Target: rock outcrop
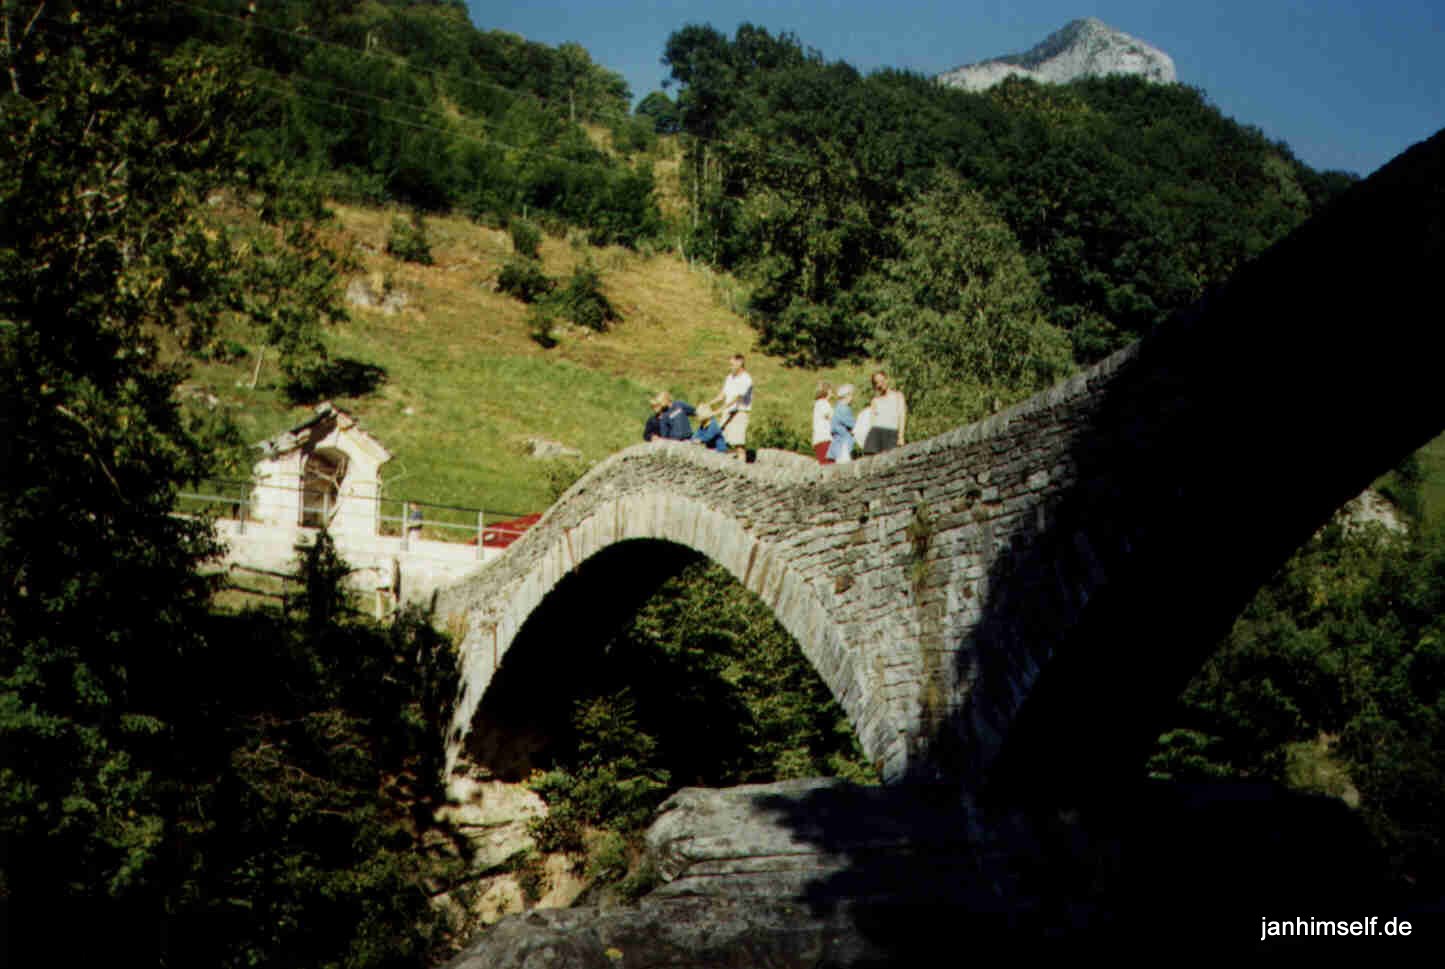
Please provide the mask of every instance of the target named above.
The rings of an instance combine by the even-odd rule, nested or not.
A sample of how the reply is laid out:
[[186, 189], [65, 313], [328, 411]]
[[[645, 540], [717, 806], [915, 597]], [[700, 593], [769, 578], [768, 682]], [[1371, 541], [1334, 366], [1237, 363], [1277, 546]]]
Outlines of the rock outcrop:
[[932, 918], [939, 905], [952, 909], [965, 899], [979, 911], [995, 910], [995, 873], [981, 868], [980, 845], [956, 802], [935, 805], [915, 791], [859, 787], [832, 780], [817, 779], [724, 789], [683, 789], [667, 801], [646, 837], [648, 858], [665, 883], [636, 906], [536, 911], [500, 921], [449, 964], [449, 969], [506, 969], [510, 967], [745, 966], [795, 967], [888, 965], [906, 951], [927, 965], [933, 932], [906, 930], [898, 919]]
[[694, 967], [775, 967], [779, 969], [952, 965], [970, 948], [1004, 945], [1011, 954], [1062, 941], [1098, 947], [1102, 951], [1179, 947], [1186, 922], [1190, 951], [1250, 948], [1259, 941], [1259, 916], [1284, 899], [1301, 911], [1390, 911], [1360, 818], [1338, 800], [1290, 793], [1266, 784], [1139, 784], [1077, 809], [980, 807], [936, 787], [867, 788], [817, 778], [720, 790], [684, 789], [668, 800], [646, 836], [648, 857], [665, 883], [635, 904], [534, 911], [503, 919], [456, 956], [447, 969]]
[[1113, 75], [1135, 75], [1158, 83], [1174, 83], [1177, 78], [1174, 62], [1167, 53], [1141, 40], [1114, 29], [1093, 17], [1073, 21], [1025, 53], [1005, 56], [955, 68], [936, 76], [939, 83], [972, 91], [984, 90], [1009, 77], [1017, 76], [1049, 83], [1066, 83], [1080, 78]]

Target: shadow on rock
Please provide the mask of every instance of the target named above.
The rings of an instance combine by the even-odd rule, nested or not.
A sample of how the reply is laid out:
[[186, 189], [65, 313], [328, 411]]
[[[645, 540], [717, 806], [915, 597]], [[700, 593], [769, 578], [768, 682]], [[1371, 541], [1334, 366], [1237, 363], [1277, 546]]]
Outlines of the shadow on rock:
[[1268, 951], [1321, 938], [1261, 938], [1263, 919], [1351, 920], [1399, 915], [1359, 819], [1341, 803], [1260, 784], [1189, 785], [1150, 783], [1068, 810], [979, 807], [935, 787], [865, 788], [826, 779], [716, 790], [688, 788], [669, 798], [647, 836], [648, 852], [666, 883], [633, 907], [537, 912], [507, 920], [457, 958], [451, 969], [521, 966], [545, 951], [567, 955], [557, 966], [675, 966], [879, 967], [939, 964], [940, 955], [994, 941], [1017, 951], [1038, 947], [1111, 951]]

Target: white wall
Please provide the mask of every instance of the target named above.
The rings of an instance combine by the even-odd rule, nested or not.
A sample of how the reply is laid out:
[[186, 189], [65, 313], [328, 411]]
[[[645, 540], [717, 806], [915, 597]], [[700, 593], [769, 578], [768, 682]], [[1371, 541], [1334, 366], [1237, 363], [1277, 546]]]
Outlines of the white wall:
[[[401, 596], [404, 601], [425, 601], [432, 592], [478, 570], [481, 566], [501, 555], [504, 550], [483, 546], [480, 558], [477, 545], [411, 538], [404, 546], [402, 537], [370, 534], [356, 530], [331, 533], [339, 554], [355, 570], [350, 583], [359, 591], [372, 592], [377, 586], [379, 570], [395, 558], [401, 573]], [[249, 521], [244, 524], [225, 518], [216, 522], [217, 536], [228, 548], [217, 564], [228, 566], [235, 565], [294, 574], [297, 570], [298, 544], [310, 544], [318, 533], [316, 529]]]

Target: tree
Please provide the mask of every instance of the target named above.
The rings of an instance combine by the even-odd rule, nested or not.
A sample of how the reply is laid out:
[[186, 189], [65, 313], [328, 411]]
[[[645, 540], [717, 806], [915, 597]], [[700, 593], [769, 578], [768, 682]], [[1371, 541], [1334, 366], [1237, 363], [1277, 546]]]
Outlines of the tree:
[[635, 110], [637, 116], [650, 119], [656, 134], [676, 134], [680, 129], [680, 114], [677, 106], [664, 91], [653, 91], [640, 102]]
[[1253, 777], [1347, 799], [1372, 831], [1394, 874], [1424, 899], [1436, 898], [1445, 882], [1445, 827], [1441, 796], [1445, 789], [1445, 529], [1413, 525], [1406, 534], [1392, 534], [1377, 524], [1350, 523], [1340, 516], [1302, 547], [1271, 582], [1257, 593], [1223, 642], [1179, 698], [1170, 730], [1161, 735], [1148, 767], [1154, 774], [1183, 781], [1206, 777]]
[[[82, 918], [105, 914], [107, 925], [135, 936], [108, 937], [108, 944], [143, 954], [156, 940], [140, 940], [175, 902], [196, 860], [188, 851], [186, 763], [176, 763], [176, 721], [205, 703], [172, 679], [205, 648], [202, 630], [211, 586], [195, 567], [215, 549], [205, 524], [172, 516], [177, 487], [208, 470], [209, 456], [175, 403], [186, 345], [203, 341], [222, 312], [244, 311], [237, 290], [255, 263], [207, 218], [211, 192], [244, 172], [233, 134], [246, 104], [238, 63], [193, 45], [175, 46], [167, 13], [140, 4], [5, 4], [5, 89], [0, 111], [0, 839], [3, 839], [3, 899], [56, 903]], [[284, 319], [293, 329], [315, 325], [317, 307], [279, 295], [265, 306], [266, 324]], [[82, 916], [75, 905], [87, 900], [98, 908]]]
[[0, 229], [9, 243], [0, 256], [0, 374], [5, 447], [0, 552], [8, 572], [0, 591], [0, 724], [5, 737], [3, 830], [8, 894], [86, 893], [122, 900], [143, 892], [164, 857], [163, 752], [166, 668], [192, 647], [206, 589], [191, 566], [212, 549], [205, 528], [170, 516], [177, 482], [200, 473], [205, 461], [172, 400], [178, 373], [160, 362], [156, 332], [199, 324], [217, 306], [216, 252], [196, 213], [211, 171], [226, 156], [228, 79], [216, 63], [198, 55], [159, 56], [146, 39], [153, 22], [125, 7], [98, 12], [36, 6], [28, 12], [6, 5], [8, 91], [0, 118]]
[[881, 265], [870, 291], [874, 300], [872, 350], [908, 392], [915, 421], [930, 421], [950, 426], [985, 414], [990, 398], [1016, 399], [1047, 385], [1068, 371], [1070, 362], [1067, 338], [1044, 319], [1042, 294], [1010, 229], [979, 195], [954, 174], [940, 170], [926, 193], [900, 210], [890, 234], [898, 255]]

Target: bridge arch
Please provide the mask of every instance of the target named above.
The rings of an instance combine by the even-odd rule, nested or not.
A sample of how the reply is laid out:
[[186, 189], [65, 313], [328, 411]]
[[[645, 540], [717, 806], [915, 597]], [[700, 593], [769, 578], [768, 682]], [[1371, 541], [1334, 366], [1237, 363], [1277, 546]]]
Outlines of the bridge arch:
[[[786, 550], [754, 533], [749, 523], [694, 496], [659, 485], [594, 501], [594, 489], [616, 470], [605, 465], [583, 478], [559, 502], [545, 520], [508, 552], [507, 563], [513, 565], [498, 599], [469, 611], [457, 601], [456, 590], [449, 593], [443, 612], [468, 615], [462, 637], [462, 684], [448, 747], [449, 771], [463, 752], [472, 723], [488, 687], [528, 620], [538, 612], [564, 581], [608, 553], [628, 544], [663, 543], [681, 548], [719, 564], [770, 608], [846, 713], [869, 758], [882, 766], [905, 735], [876, 703], [869, 703], [869, 689], [839, 627], [807, 578], [794, 567]], [[631, 450], [640, 458], [657, 457], [659, 447], [643, 445]], [[640, 592], [650, 593], [662, 576], [640, 577]], [[689, 449], [680, 459], [702, 456], [710, 463], [728, 460]]]

